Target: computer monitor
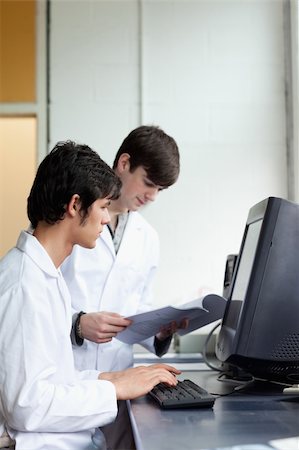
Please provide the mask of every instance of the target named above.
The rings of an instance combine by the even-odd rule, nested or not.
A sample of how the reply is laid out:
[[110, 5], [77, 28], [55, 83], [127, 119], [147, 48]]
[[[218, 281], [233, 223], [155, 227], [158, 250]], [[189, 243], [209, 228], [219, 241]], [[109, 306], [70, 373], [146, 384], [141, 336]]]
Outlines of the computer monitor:
[[269, 197], [250, 209], [228, 296], [226, 308], [218, 337], [216, 341], [216, 356], [221, 362], [230, 364], [244, 370], [255, 378], [289, 384], [299, 383], [299, 204], [275, 197]]

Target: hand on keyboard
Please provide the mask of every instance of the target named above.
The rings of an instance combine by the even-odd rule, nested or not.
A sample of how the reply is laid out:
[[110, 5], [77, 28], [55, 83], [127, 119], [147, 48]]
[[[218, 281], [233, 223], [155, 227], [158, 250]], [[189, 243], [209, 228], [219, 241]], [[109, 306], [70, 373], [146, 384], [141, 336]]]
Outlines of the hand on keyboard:
[[156, 401], [157, 401], [161, 408], [167, 409], [174, 408], [203, 407], [212, 407], [215, 401], [215, 397], [196, 384], [189, 380], [182, 381], [179, 381], [176, 387], [170, 387], [162, 383], [155, 386], [148, 394]]

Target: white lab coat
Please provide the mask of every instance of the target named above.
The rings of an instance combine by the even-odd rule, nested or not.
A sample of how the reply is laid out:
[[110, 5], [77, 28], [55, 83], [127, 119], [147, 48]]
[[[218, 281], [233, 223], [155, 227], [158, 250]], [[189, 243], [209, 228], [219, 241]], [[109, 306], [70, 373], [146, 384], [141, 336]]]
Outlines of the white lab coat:
[[115, 419], [117, 411], [115, 387], [109, 381], [97, 381], [98, 372], [91, 370], [79, 373], [75, 370], [70, 335], [72, 313], [69, 293], [60, 271], [56, 269], [51, 259], [35, 237], [23, 231], [16, 246], [0, 261], [0, 399], [0, 436], [6, 427], [10, 436], [16, 440], [16, 450], [89, 450], [97, 448], [92, 445], [92, 438], [96, 427], [109, 423]]
[[[145, 219], [137, 212], [130, 212], [119, 250], [116, 255], [110, 232], [107, 226], [103, 230], [95, 248], [91, 251], [75, 245], [72, 253], [64, 262], [61, 269], [70, 291], [74, 310], [78, 312], [82, 310], [86, 312], [104, 311], [115, 312], [126, 317], [152, 309], [152, 299], [151, 288], [153, 276], [157, 268], [159, 256], [159, 242], [157, 233]], [[81, 347], [73, 346], [76, 367], [81, 370], [93, 368], [102, 371], [109, 371], [122, 370], [133, 365], [133, 353], [132, 346], [121, 342], [114, 338], [109, 344], [98, 344], [85, 340]], [[149, 350], [154, 352], [154, 338], [150, 338], [142, 343]]]

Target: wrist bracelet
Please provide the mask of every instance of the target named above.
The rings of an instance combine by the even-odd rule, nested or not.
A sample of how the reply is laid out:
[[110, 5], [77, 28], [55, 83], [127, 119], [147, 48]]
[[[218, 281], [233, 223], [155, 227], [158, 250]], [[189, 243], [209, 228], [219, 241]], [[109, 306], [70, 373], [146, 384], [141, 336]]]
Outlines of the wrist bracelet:
[[75, 340], [77, 345], [80, 346], [83, 344], [84, 340], [83, 335], [82, 337], [82, 332], [81, 328], [80, 321], [82, 315], [86, 314], [85, 312], [81, 311], [79, 313], [75, 322]]

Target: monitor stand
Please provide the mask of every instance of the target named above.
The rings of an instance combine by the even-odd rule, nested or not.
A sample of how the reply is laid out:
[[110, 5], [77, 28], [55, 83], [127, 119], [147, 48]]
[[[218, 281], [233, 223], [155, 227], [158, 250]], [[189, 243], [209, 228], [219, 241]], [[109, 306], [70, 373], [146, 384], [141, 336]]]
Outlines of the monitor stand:
[[287, 385], [269, 381], [268, 380], [254, 379], [247, 380], [245, 379], [241, 380], [239, 379], [236, 383], [236, 378], [230, 379], [226, 374], [225, 381], [230, 381], [239, 385], [234, 389], [242, 394], [259, 395], [273, 395], [282, 394]]
[[283, 394], [284, 397], [293, 401], [295, 401], [294, 398], [298, 396], [299, 400], [299, 385], [295, 384], [292, 386], [286, 383], [282, 383], [273, 381], [256, 378], [254, 378], [248, 373], [242, 369], [227, 363], [222, 363], [221, 368], [221, 375], [219, 376], [219, 380], [229, 382], [233, 385], [237, 385], [237, 390], [243, 393], [256, 394], [272, 395]]
[[297, 402], [299, 401], [299, 386], [297, 385], [290, 386], [285, 384], [267, 380], [255, 379], [250, 382], [244, 384], [244, 389], [240, 388], [241, 393], [257, 394], [256, 395], [260, 394], [267, 395], [275, 395], [279, 394], [278, 400], [292, 401]]
[[268, 380], [254, 379], [246, 385], [244, 385], [244, 391], [242, 388], [242, 392], [246, 393], [255, 394], [271, 395], [282, 394], [287, 385], [275, 382], [270, 381]]

